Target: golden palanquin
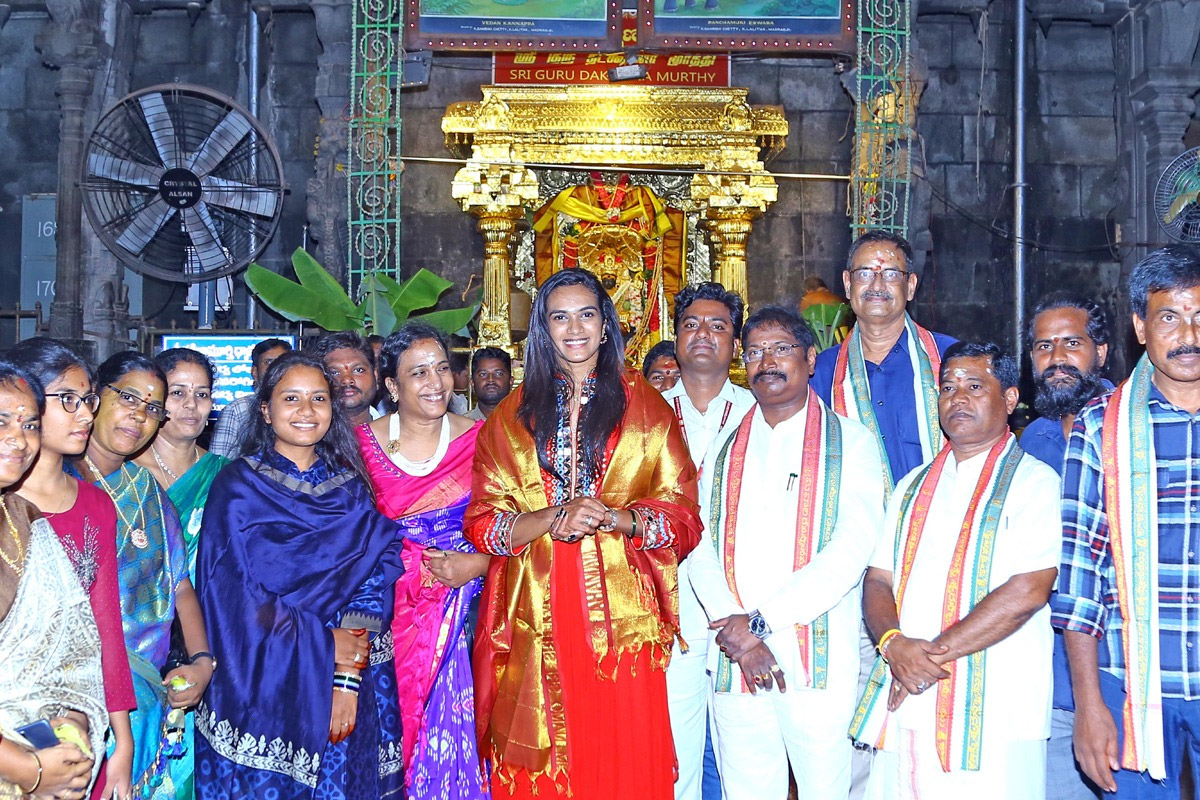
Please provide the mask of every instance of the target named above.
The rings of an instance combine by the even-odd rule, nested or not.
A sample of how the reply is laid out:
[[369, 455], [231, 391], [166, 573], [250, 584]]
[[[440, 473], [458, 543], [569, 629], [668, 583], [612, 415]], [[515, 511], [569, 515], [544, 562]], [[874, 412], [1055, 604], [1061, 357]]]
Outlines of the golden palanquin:
[[777, 185], [763, 163], [783, 149], [788, 129], [781, 107], [748, 105], [746, 89], [598, 85], [590, 86], [484, 86], [482, 101], [451, 104], [442, 121], [448, 149], [469, 161], [456, 175], [451, 190], [466, 211], [476, 216], [485, 239], [484, 292], [479, 344], [514, 348], [509, 305], [514, 292], [536, 293], [536, 287], [556, 269], [583, 267], [598, 275], [616, 301], [629, 342], [626, 355], [636, 359], [660, 338], [671, 338], [670, 314], [674, 293], [687, 284], [712, 278], [747, 296], [745, 242], [754, 222], [776, 198]]

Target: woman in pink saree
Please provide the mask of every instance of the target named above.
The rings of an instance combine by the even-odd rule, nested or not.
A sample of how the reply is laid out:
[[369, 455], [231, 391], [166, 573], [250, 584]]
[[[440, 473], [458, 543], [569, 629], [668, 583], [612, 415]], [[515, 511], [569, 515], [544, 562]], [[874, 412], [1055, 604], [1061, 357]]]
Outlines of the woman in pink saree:
[[383, 343], [380, 369], [397, 411], [356, 430], [380, 511], [403, 525], [406, 540], [403, 558], [406, 571], [395, 587], [395, 615], [392, 625], [400, 701], [406, 781], [410, 800], [476, 800], [489, 797], [487, 776], [480, 765], [476, 740], [468, 618], [472, 601], [478, 595], [490, 557], [478, 554], [462, 533], [463, 516], [469, 500], [476, 437], [482, 424], [447, 412], [453, 386], [446, 341], [437, 330], [419, 322], [408, 323]]

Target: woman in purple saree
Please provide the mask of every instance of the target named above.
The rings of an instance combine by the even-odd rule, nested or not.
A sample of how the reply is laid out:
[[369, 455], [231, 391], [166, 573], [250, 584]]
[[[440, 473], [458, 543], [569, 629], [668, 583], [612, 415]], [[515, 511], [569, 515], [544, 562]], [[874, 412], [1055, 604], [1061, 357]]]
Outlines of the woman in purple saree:
[[419, 322], [408, 323], [383, 343], [380, 367], [397, 412], [355, 429], [380, 511], [400, 523], [406, 541], [403, 553], [405, 573], [395, 586], [395, 610], [392, 624], [403, 733], [404, 762], [409, 800], [475, 800], [488, 797], [488, 779], [478, 759], [470, 651], [472, 632], [468, 620], [472, 600], [478, 595], [489, 559], [463, 538], [462, 523], [469, 497], [476, 438], [481, 424], [447, 412], [453, 386], [446, 341], [439, 331]]

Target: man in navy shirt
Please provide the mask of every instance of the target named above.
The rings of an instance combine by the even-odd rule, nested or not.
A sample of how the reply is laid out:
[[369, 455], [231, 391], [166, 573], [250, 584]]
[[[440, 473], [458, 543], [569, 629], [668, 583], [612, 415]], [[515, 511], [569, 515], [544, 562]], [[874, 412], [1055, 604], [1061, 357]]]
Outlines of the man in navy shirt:
[[889, 489], [910, 470], [932, 459], [943, 445], [937, 415], [937, 377], [941, 356], [956, 339], [920, 328], [905, 311], [918, 286], [918, 275], [911, 269], [912, 248], [903, 237], [884, 231], [868, 231], [852, 243], [843, 276], [845, 291], [858, 322], [840, 347], [827, 349], [818, 356], [811, 384], [823, 401], [838, 413], [858, 420], [874, 432], [886, 457], [885, 479]]
[[[942, 354], [957, 340], [919, 327], [906, 312], [907, 303], [914, 298], [919, 278], [911, 268], [913, 253], [910, 244], [899, 235], [879, 230], [865, 232], [851, 246], [843, 274], [843, 287], [858, 322], [840, 346], [819, 353], [810, 385], [820, 398], [837, 413], [861, 422], [874, 434], [881, 453], [881, 467], [887, 493], [909, 471], [933, 459], [944, 443], [938, 416], [938, 376]], [[850, 800], [864, 797], [871, 761], [870, 751], [857, 750], [852, 767]], [[874, 644], [864, 627], [860, 637], [861, 660], [860, 695], [874, 662]]]
[[[1062, 474], [1068, 437], [1078, 413], [1089, 400], [1110, 390], [1113, 386], [1102, 377], [1108, 354], [1109, 329], [1105, 312], [1099, 303], [1069, 291], [1057, 291], [1044, 296], [1035, 306], [1029, 326], [1028, 339], [1036, 391], [1034, 405], [1040, 416], [1025, 428], [1020, 443], [1024, 450]], [[1057, 632], [1053, 654], [1054, 694], [1051, 734], [1047, 755], [1047, 800], [1094, 800], [1098, 796], [1095, 788], [1079, 770], [1073, 751], [1074, 706], [1062, 632]]]

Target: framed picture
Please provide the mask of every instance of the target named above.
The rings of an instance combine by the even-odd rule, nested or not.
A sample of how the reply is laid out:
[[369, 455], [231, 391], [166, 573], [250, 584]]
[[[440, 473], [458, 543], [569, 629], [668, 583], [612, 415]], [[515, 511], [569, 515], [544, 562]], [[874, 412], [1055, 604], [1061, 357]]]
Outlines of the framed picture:
[[572, 52], [605, 52], [621, 48], [621, 0], [405, 0], [404, 45], [411, 49]]
[[734, 50], [779, 51], [821, 53], [853, 53], [855, 49], [855, 11], [857, 0], [639, 0], [639, 46], [649, 48], [729, 51]]

